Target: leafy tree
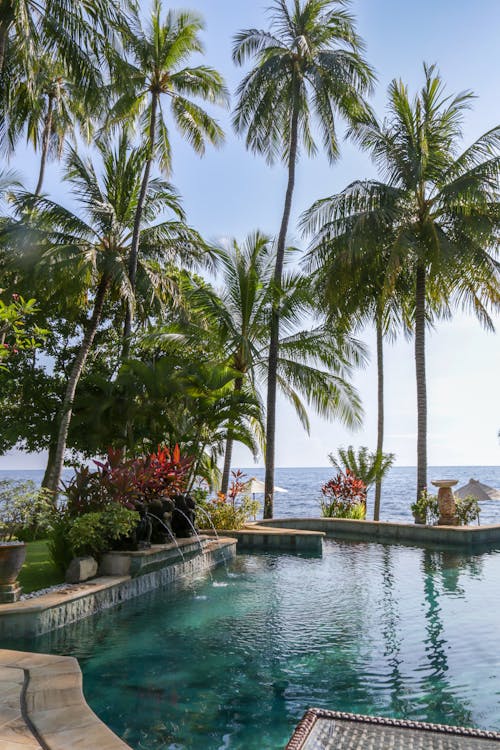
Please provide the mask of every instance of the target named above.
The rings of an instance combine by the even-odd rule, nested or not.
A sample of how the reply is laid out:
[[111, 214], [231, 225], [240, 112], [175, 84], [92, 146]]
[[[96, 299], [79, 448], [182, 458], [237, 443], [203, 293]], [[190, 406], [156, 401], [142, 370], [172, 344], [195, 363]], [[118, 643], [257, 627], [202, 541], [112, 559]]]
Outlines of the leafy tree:
[[[157, 159], [163, 172], [167, 174], [171, 171], [171, 149], [169, 132], [162, 106], [162, 99], [169, 101], [171, 116], [180, 131], [198, 154], [204, 153], [207, 142], [217, 145], [222, 143], [223, 133], [219, 125], [193, 98], [213, 103], [226, 103], [227, 93], [222, 77], [213, 69], [207, 66], [185, 67], [186, 61], [195, 54], [204, 52], [199, 34], [203, 27], [202, 19], [189, 12], [168, 11], [163, 20], [161, 0], [154, 0], [149, 26], [144, 29], [138, 11], [134, 14], [124, 40], [126, 56], [115, 60], [116, 80], [121, 83], [121, 90], [108, 118], [109, 125], [134, 122], [140, 117], [145, 162], [140, 192], [137, 202], [128, 266], [131, 289], [135, 290], [142, 217], [146, 193], [153, 164]], [[129, 304], [124, 327], [124, 357], [129, 353], [133, 309]]]
[[[84, 333], [68, 377], [58, 425], [58, 434], [53, 467], [46, 486], [54, 492], [58, 489], [76, 390], [104, 313], [106, 300], [110, 297], [134, 301], [127, 270], [127, 259], [130, 248], [131, 234], [141, 183], [143, 156], [139, 150], [129, 151], [126, 137], [122, 137], [115, 151], [104, 141], [100, 146], [103, 163], [103, 176], [99, 178], [92, 163], [84, 160], [72, 149], [68, 158], [66, 178], [72, 185], [80, 209], [77, 214], [44, 197], [25, 194], [17, 197], [16, 206], [21, 218], [6, 233], [9, 242], [14, 243], [20, 238], [23, 244], [34, 242], [40, 253], [35, 269], [45, 277], [50, 276], [54, 295], [66, 289], [70, 277], [81, 295], [88, 295], [91, 299], [90, 317], [85, 322]], [[171, 261], [176, 257], [192, 257], [196, 252], [203, 253], [204, 245], [199, 235], [181, 221], [153, 222], [164, 210], [172, 210], [182, 221], [183, 213], [176, 194], [170, 185], [162, 180], [152, 180], [148, 185], [144, 201], [143, 219], [149, 224], [143, 229], [141, 238], [145, 259], [140, 270], [154, 288], [154, 274], [148, 269], [148, 260]]]
[[[389, 88], [389, 117], [382, 123], [358, 124], [352, 131], [359, 143], [370, 152], [388, 182], [366, 181], [353, 183], [341, 198], [328, 199], [323, 217], [328, 225], [325, 231], [333, 237], [346, 235], [359, 220], [372, 227], [390, 224], [384, 247], [387, 289], [394, 290], [400, 279], [412, 278], [413, 302], [405, 310], [406, 323], [414, 332], [418, 414], [417, 464], [417, 498], [427, 484], [427, 400], [425, 366], [425, 330], [434, 313], [449, 315], [453, 305], [471, 308], [486, 327], [494, 327], [488, 310], [500, 303], [499, 266], [496, 260], [499, 217], [498, 191], [500, 127], [493, 128], [460, 154], [461, 130], [464, 111], [470, 104], [471, 94], [466, 92], [453, 97], [446, 96], [442, 80], [434, 67], [424, 66], [425, 82], [420, 92], [411, 101], [407, 89], [401, 81], [393, 81]], [[376, 243], [364, 245], [367, 254], [380, 252], [380, 246]], [[322, 214], [318, 206], [317, 221]]]
[[39, 345], [40, 337], [44, 336], [46, 331], [31, 323], [26, 327], [27, 322], [37, 311], [35, 299], [25, 300], [19, 294], [13, 293], [11, 301], [7, 304], [0, 299], [0, 368], [5, 368], [5, 362], [13, 355], [18, 354], [20, 350], [33, 349]]
[[246, 134], [246, 146], [253, 152], [263, 154], [269, 163], [282, 160], [289, 170], [284, 208], [278, 237], [274, 281], [275, 297], [270, 334], [267, 405], [265, 498], [264, 517], [272, 517], [274, 476], [277, 373], [280, 334], [279, 293], [282, 282], [284, 257], [295, 182], [296, 166], [301, 145], [309, 156], [318, 150], [311, 129], [311, 121], [314, 116], [320, 129], [327, 158], [333, 163], [339, 152], [335, 126], [338, 114], [350, 123], [369, 119], [369, 111], [362, 96], [370, 90], [373, 79], [372, 71], [362, 57], [362, 43], [355, 31], [353, 19], [344, 7], [345, 3], [332, 0], [293, 0], [290, 10], [286, 0], [277, 0], [271, 7], [271, 30], [246, 29], [235, 37], [233, 59], [239, 66], [251, 57], [256, 63], [240, 84], [234, 122], [237, 132]]

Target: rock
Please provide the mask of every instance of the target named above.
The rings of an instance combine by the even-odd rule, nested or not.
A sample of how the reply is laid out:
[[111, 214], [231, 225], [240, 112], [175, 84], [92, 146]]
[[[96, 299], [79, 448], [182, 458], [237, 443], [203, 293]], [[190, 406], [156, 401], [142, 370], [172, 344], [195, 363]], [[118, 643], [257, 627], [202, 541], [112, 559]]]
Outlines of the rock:
[[66, 572], [65, 579], [67, 583], [77, 583], [85, 581], [97, 575], [98, 567], [98, 563], [93, 557], [87, 556], [89, 557], [83, 557], [73, 558]]

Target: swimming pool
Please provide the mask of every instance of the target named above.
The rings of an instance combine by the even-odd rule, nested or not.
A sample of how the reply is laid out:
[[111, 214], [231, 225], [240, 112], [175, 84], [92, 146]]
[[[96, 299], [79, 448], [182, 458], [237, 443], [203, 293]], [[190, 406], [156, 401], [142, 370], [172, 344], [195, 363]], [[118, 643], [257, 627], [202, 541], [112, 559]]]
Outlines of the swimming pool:
[[479, 555], [395, 545], [325, 541], [323, 558], [278, 554], [239, 555], [232, 564], [186, 586], [154, 592], [89, 619], [16, 647], [77, 656], [83, 669], [86, 700], [107, 724], [137, 750], [275, 750], [283, 748], [304, 711], [311, 706], [500, 730], [500, 604], [497, 597], [500, 580], [500, 552], [492, 551]]

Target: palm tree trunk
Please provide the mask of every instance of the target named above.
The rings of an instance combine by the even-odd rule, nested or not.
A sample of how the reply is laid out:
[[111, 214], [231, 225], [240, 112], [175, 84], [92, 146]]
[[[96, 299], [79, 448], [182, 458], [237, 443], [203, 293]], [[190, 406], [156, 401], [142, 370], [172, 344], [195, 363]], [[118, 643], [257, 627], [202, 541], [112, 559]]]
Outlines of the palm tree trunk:
[[35, 195], [39, 195], [41, 191], [44, 179], [45, 169], [52, 126], [53, 106], [54, 96], [49, 93], [48, 98], [47, 111], [45, 121], [42, 142], [42, 148], [39, 175], [37, 185], [35, 191]]
[[[229, 483], [232, 455], [234, 441], [232, 431], [232, 426], [231, 423], [228, 427], [228, 431], [226, 443], [224, 463], [221, 485], [221, 493], [227, 495]], [[242, 390], [243, 382], [242, 378], [235, 378], [234, 392], [238, 393]]]
[[99, 284], [95, 298], [93, 311], [77, 356], [74, 362], [67, 385], [62, 407], [53, 467], [47, 482], [47, 488], [56, 494], [59, 486], [62, 471], [69, 428], [71, 420], [73, 403], [76, 389], [94, 340], [101, 318], [110, 281], [107, 277], [103, 276]]
[[298, 125], [299, 107], [296, 99], [292, 112], [289, 159], [288, 168], [288, 181], [283, 214], [277, 246], [276, 262], [274, 276], [274, 301], [271, 319], [268, 370], [267, 407], [265, 470], [265, 487], [264, 518], [273, 518], [273, 510], [275, 455], [276, 407], [277, 381], [277, 370], [279, 351], [280, 319], [279, 308], [285, 247], [290, 217], [295, 180], [298, 139]]
[[[152, 95], [149, 131], [148, 157], [146, 162], [139, 196], [135, 215], [132, 239], [129, 258], [129, 264], [128, 272], [132, 293], [135, 294], [137, 271], [140, 234], [140, 230], [145, 199], [150, 176], [154, 153], [154, 149], [158, 101], [158, 94], [154, 93]], [[122, 351], [122, 358], [127, 359], [130, 352], [130, 338], [132, 330], [132, 323], [133, 315], [132, 300], [127, 300], [124, 328], [124, 337]]]
[[8, 25], [2, 22], [0, 25], [0, 77], [3, 73], [3, 69], [4, 69], [6, 49], [8, 34]]
[[[381, 461], [383, 449], [384, 429], [384, 378], [383, 355], [383, 332], [382, 319], [381, 315], [377, 314], [376, 321], [377, 361], [377, 392], [378, 404], [377, 427], [377, 458], [380, 463]], [[375, 489], [374, 514], [374, 521], [379, 521], [380, 515], [381, 493], [382, 479], [379, 475], [376, 480]]]
[[228, 490], [230, 473], [232, 456], [233, 446], [233, 440], [232, 436], [229, 431], [226, 441], [224, 464], [221, 482], [221, 486], [220, 490], [222, 494], [227, 495]]
[[418, 423], [417, 434], [417, 500], [427, 485], [427, 405], [426, 382], [425, 351], [425, 308], [426, 286], [426, 270], [424, 265], [418, 264], [416, 272], [416, 298], [415, 321], [415, 353], [417, 396], [417, 419]]

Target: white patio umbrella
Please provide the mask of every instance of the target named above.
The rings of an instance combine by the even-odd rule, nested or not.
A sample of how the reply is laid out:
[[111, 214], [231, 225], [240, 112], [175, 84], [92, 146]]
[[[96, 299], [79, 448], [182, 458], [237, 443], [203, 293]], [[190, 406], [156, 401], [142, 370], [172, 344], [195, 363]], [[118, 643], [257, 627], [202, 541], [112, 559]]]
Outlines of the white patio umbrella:
[[479, 501], [500, 500], [500, 490], [488, 486], [472, 478], [468, 483], [454, 492], [455, 496], [460, 498], [464, 498], [468, 496], [471, 496], [475, 498]]
[[[254, 477], [248, 480], [247, 485], [249, 491], [252, 495], [264, 493], [265, 491], [265, 484], [260, 480]], [[286, 493], [289, 491], [282, 488], [274, 485], [274, 492]]]

